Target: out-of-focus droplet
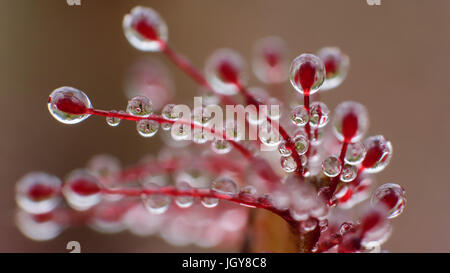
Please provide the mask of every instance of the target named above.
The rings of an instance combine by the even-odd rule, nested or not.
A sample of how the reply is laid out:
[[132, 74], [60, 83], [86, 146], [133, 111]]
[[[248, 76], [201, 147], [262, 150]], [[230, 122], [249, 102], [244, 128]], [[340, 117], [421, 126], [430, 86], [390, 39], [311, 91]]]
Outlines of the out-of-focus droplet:
[[345, 159], [344, 159], [346, 163], [352, 165], [356, 165], [360, 164], [363, 160], [365, 156], [365, 149], [362, 143], [360, 142], [356, 142], [354, 143], [348, 144], [347, 150], [346, 152]]
[[87, 168], [94, 174], [100, 176], [108, 176], [113, 175], [117, 173], [121, 170], [121, 164], [117, 157], [107, 154], [98, 154], [100, 155], [96, 155], [90, 159], [87, 165]]
[[232, 195], [237, 194], [239, 190], [236, 181], [229, 177], [219, 177], [218, 179], [214, 180], [211, 184], [211, 190], [215, 191], [215, 192], [223, 194]]
[[[167, 211], [170, 205], [171, 201], [171, 197], [167, 195], [163, 194], [155, 193], [157, 194], [150, 194], [142, 196], [143, 203], [146, 209], [150, 212], [154, 214], [162, 214]], [[157, 190], [161, 187], [160, 186], [154, 183], [146, 183], [145, 188], [151, 190]]]
[[230, 152], [232, 148], [232, 145], [226, 140], [220, 139], [216, 139], [211, 143], [211, 147], [213, 151], [219, 154], [225, 154]]
[[300, 225], [301, 230], [306, 233], [307, 232], [313, 231], [317, 226], [318, 223], [317, 220], [310, 218], [306, 220], [301, 222]]
[[65, 86], [56, 89], [49, 95], [48, 102], [48, 109], [51, 115], [57, 120], [63, 123], [68, 124], [75, 124], [80, 122], [84, 120], [91, 115], [86, 113], [88, 109], [92, 108], [92, 105], [89, 99], [85, 93], [77, 89], [70, 87]]
[[208, 58], [205, 68], [205, 73], [208, 81], [215, 91], [223, 95], [235, 95], [238, 91], [237, 84], [246, 84], [245, 62], [240, 55], [231, 49], [218, 49]]
[[341, 163], [338, 157], [334, 156], [329, 156], [329, 157], [325, 159], [322, 163], [322, 171], [326, 176], [331, 177], [336, 177], [340, 173], [342, 168]]
[[137, 122], [137, 126], [136, 127], [139, 134], [144, 137], [151, 137], [155, 135], [158, 131], [159, 127], [159, 123], [153, 120], [144, 119]]
[[97, 177], [93, 176], [89, 171], [82, 169], [78, 169], [69, 174], [65, 181], [63, 189], [63, 193], [70, 206], [77, 210], [83, 211], [89, 209], [93, 206], [97, 204], [101, 201], [101, 191], [100, 184]]
[[307, 111], [303, 105], [298, 105], [300, 106], [297, 106], [292, 110], [290, 118], [293, 124], [297, 126], [302, 126], [306, 125], [309, 120], [309, 116]]
[[289, 64], [288, 64], [286, 56], [287, 54], [287, 48], [284, 41], [280, 38], [275, 36], [271, 36], [262, 39], [256, 42], [253, 52], [253, 70], [257, 78], [261, 81], [268, 84], [273, 83], [279, 83], [285, 81], [288, 75]]
[[98, 205], [92, 212], [88, 225], [93, 229], [99, 232], [107, 234], [114, 234], [123, 231], [126, 227], [123, 221], [123, 217], [125, 213], [126, 209], [122, 209], [122, 207], [116, 205], [114, 201], [110, 202], [106, 201]]
[[302, 54], [292, 61], [290, 72], [290, 79], [291, 83], [296, 90], [300, 93], [305, 95], [309, 95], [313, 94], [319, 90], [323, 83], [325, 78], [325, 68], [323, 63], [321, 59], [314, 55], [310, 54]]
[[157, 12], [150, 8], [138, 6], [133, 8], [130, 13], [124, 16], [123, 25], [124, 32], [126, 37], [132, 46], [141, 51], [160, 51], [163, 47], [163, 43], [167, 42], [168, 34], [167, 25]]
[[382, 171], [389, 163], [392, 156], [393, 151], [392, 147], [391, 142], [386, 140], [383, 136], [379, 135], [373, 136], [368, 138], [363, 142], [366, 152], [364, 159], [361, 164], [365, 172], [370, 173], [376, 173]]
[[27, 237], [33, 240], [40, 241], [45, 241], [53, 239], [57, 237], [63, 230], [63, 226], [59, 223], [54, 220], [52, 213], [42, 214], [30, 214], [24, 211], [18, 211], [16, 218], [16, 223], [20, 231]]
[[358, 171], [356, 166], [348, 164], [344, 164], [344, 165], [341, 172], [340, 179], [341, 181], [346, 182], [350, 182], [354, 180], [356, 178], [357, 174]]
[[349, 67], [349, 57], [345, 54], [337, 47], [325, 47], [318, 51], [317, 55], [323, 62], [325, 66], [326, 75], [324, 84], [320, 90], [328, 90], [336, 87], [340, 85], [346, 77]]
[[321, 128], [325, 126], [328, 123], [329, 119], [329, 110], [327, 106], [324, 103], [320, 102], [312, 102], [310, 108], [309, 121], [311, 126], [314, 128]]
[[[113, 127], [115, 127], [119, 125], [121, 121], [121, 119], [117, 117], [113, 116], [107, 116], [106, 119], [107, 124]], [[112, 114], [117, 114], [117, 111], [113, 110], [109, 112]]]
[[127, 110], [127, 111], [130, 115], [142, 117], [147, 117], [151, 115], [152, 113], [152, 104], [150, 99], [144, 96], [136, 96], [134, 97], [128, 101]]
[[302, 155], [306, 153], [309, 147], [309, 143], [307, 137], [306, 137], [302, 135], [298, 135], [293, 138], [294, 145], [296, 150], [299, 155]]
[[373, 204], [377, 203], [381, 203], [385, 205], [388, 209], [388, 218], [394, 218], [402, 213], [406, 205], [406, 198], [404, 189], [400, 185], [392, 183], [387, 183], [382, 185], [377, 189], [372, 197], [371, 201]]
[[376, 204], [369, 207], [365, 210], [364, 215], [360, 219], [360, 227], [359, 225], [360, 232], [364, 235], [361, 241], [361, 245], [367, 248], [371, 248], [383, 244], [388, 238], [392, 232], [392, 228], [388, 220], [387, 215], [386, 207], [380, 204]]
[[201, 198], [201, 203], [204, 207], [208, 208], [212, 208], [216, 207], [219, 203], [219, 199], [211, 197], [205, 197]]
[[[187, 208], [192, 206], [194, 202], [194, 198], [193, 196], [185, 195], [180, 195], [175, 198], [175, 203], [181, 208]], [[182, 191], [188, 191], [192, 189], [192, 188], [188, 182], [184, 181], [181, 181], [177, 183], [177, 190]]]
[[338, 139], [341, 141], [349, 143], [359, 141], [366, 132], [368, 128], [368, 116], [366, 108], [362, 104], [355, 102], [349, 101], [345, 101], [347, 102], [340, 103], [337, 107], [334, 114], [333, 125], [334, 132]]
[[61, 188], [61, 183], [60, 179], [52, 175], [40, 172], [33, 172], [24, 176], [16, 185], [16, 200], [21, 209], [33, 214], [41, 214], [50, 212], [59, 204], [60, 200], [59, 192]]
[[292, 156], [287, 156], [289, 157], [281, 157], [281, 165], [284, 171], [289, 172], [287, 173], [294, 172], [297, 168], [297, 164]]

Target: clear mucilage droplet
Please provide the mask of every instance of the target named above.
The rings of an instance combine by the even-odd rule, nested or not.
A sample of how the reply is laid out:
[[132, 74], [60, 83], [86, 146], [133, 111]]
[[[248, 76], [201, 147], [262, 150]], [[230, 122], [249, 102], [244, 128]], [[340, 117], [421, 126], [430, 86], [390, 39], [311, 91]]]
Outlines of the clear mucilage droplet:
[[[189, 195], [180, 195], [175, 198], [175, 203], [181, 208], [187, 208], [192, 206], [194, 202], [194, 197]], [[181, 182], [177, 182], [176, 188], [180, 191], [188, 191], [192, 189], [192, 188], [188, 182], [184, 181], [179, 181]]]
[[290, 118], [293, 124], [297, 126], [305, 126], [309, 120], [309, 116], [307, 111], [303, 105], [298, 105], [300, 106], [296, 106], [291, 112], [291, 114]]
[[350, 101], [346, 101], [339, 104], [336, 109], [334, 113], [333, 124], [333, 130], [336, 136], [339, 140], [344, 142], [351, 143], [359, 141], [366, 132], [368, 128], [368, 116], [366, 108], [362, 104], [355, 102]]
[[23, 177], [16, 185], [16, 201], [21, 208], [29, 213], [36, 214], [43, 214], [51, 211], [59, 204], [60, 200], [59, 192], [61, 188], [61, 183], [60, 179], [52, 175], [40, 172], [32, 172]]
[[237, 94], [238, 90], [237, 84], [245, 84], [247, 77], [245, 71], [245, 63], [242, 57], [234, 51], [230, 49], [218, 49], [207, 60], [205, 68], [205, 73], [208, 81], [215, 91], [223, 95], [233, 95]]
[[393, 150], [391, 143], [388, 141], [381, 135], [376, 135], [378, 136], [373, 136], [368, 138], [363, 142], [366, 152], [364, 159], [361, 164], [365, 172], [370, 173], [376, 173], [382, 171], [389, 163], [392, 156]]
[[151, 137], [155, 135], [158, 131], [159, 127], [159, 123], [153, 120], [150, 120], [144, 119], [137, 122], [137, 127], [136, 127], [139, 134], [144, 137]]
[[[156, 214], [162, 214], [167, 211], [170, 205], [171, 201], [171, 197], [167, 195], [156, 193], [152, 193], [154, 194], [143, 195], [142, 198], [143, 203], [145, 208], [151, 213]], [[154, 183], [146, 183], [145, 185], [145, 189], [153, 190], [157, 190], [161, 187], [160, 186]]]
[[371, 200], [372, 204], [381, 203], [387, 207], [388, 211], [388, 218], [394, 218], [402, 213], [406, 205], [406, 198], [404, 189], [400, 185], [392, 183], [387, 183], [380, 186], [375, 192]]
[[344, 159], [345, 163], [352, 165], [356, 165], [360, 164], [363, 160], [365, 156], [365, 150], [364, 145], [360, 142], [357, 142], [353, 143], [349, 143], [347, 149], [346, 154]]
[[258, 136], [262, 143], [268, 146], [276, 146], [280, 144], [282, 140], [280, 135], [279, 134], [277, 129], [272, 127], [272, 125], [268, 122], [266, 121], [259, 125], [259, 132]]
[[328, 123], [329, 119], [329, 110], [327, 106], [324, 103], [320, 102], [312, 102], [310, 106], [310, 110], [309, 119], [310, 125], [314, 128], [322, 128]]
[[340, 179], [341, 181], [346, 182], [350, 182], [354, 180], [356, 178], [358, 170], [356, 166], [348, 164], [344, 164], [344, 165], [341, 172]]
[[300, 225], [301, 230], [304, 232], [308, 232], [312, 231], [317, 227], [318, 223], [318, 221], [314, 219], [310, 218], [309, 217], [306, 221], [302, 221]]
[[[121, 121], [121, 119], [117, 117], [113, 116], [107, 116], [106, 119], [107, 124], [110, 126], [115, 127], [119, 125]], [[117, 111], [113, 110], [111, 111], [109, 111], [113, 114], [117, 114]]]
[[281, 157], [281, 165], [284, 171], [289, 172], [287, 173], [294, 172], [297, 168], [297, 164], [292, 156], [287, 156], [289, 157]]
[[182, 123], [176, 123], [172, 125], [171, 131], [171, 135], [173, 139], [177, 141], [186, 140], [190, 137], [191, 130], [190, 126]]
[[192, 118], [193, 122], [199, 125], [206, 126], [210, 124], [213, 118], [214, 117], [212, 113], [209, 113], [205, 107], [197, 107], [193, 109], [193, 116]]
[[167, 122], [163, 122], [162, 124], [161, 122], [161, 128], [163, 131], [167, 131], [171, 130], [172, 126], [172, 124]]
[[48, 109], [51, 115], [57, 120], [63, 123], [68, 124], [75, 124], [80, 122], [84, 120], [91, 115], [86, 113], [88, 109], [92, 108], [92, 105], [89, 99], [85, 93], [79, 90], [72, 87], [61, 87], [56, 89], [49, 95], [48, 104]]
[[329, 156], [329, 157], [325, 159], [322, 163], [322, 171], [326, 176], [331, 177], [336, 177], [341, 172], [342, 166], [341, 168], [341, 163], [338, 157], [334, 156]]
[[129, 14], [125, 15], [122, 23], [125, 36], [132, 46], [141, 51], [158, 51], [162, 50], [168, 38], [168, 30], [165, 21], [161, 18], [157, 12], [150, 8], [138, 6], [133, 8]]
[[163, 118], [170, 120], [175, 121], [181, 118], [181, 113], [176, 111], [175, 110], [176, 105], [174, 104], [169, 104], [165, 106], [164, 107], [161, 113]]
[[321, 59], [316, 56], [312, 54], [302, 54], [293, 60], [291, 65], [290, 72], [290, 80], [292, 85], [300, 94], [309, 95], [316, 93], [319, 90], [323, 83], [325, 78], [325, 68], [323, 63]]
[[294, 145], [296, 150], [299, 155], [302, 155], [306, 153], [309, 147], [309, 142], [307, 138], [303, 135], [298, 135], [293, 138]]
[[141, 117], [147, 117], [151, 115], [152, 113], [152, 104], [150, 99], [144, 96], [136, 96], [131, 99], [128, 102], [127, 108], [127, 112], [131, 115]]
[[279, 152], [282, 156], [286, 157], [291, 155], [292, 153], [292, 152], [288, 146], [287, 145], [285, 141], [283, 141], [279, 144], [278, 149]]
[[211, 185], [211, 190], [215, 191], [215, 192], [223, 194], [232, 195], [237, 194], [239, 190], [237, 183], [232, 179], [228, 177], [220, 177], [212, 182]]
[[216, 207], [219, 203], [219, 199], [211, 197], [205, 197], [201, 198], [201, 203], [204, 207], [208, 208], [212, 208]]
[[345, 54], [337, 47], [326, 47], [318, 50], [317, 56], [323, 61], [325, 68], [326, 74], [325, 81], [321, 89], [322, 90], [327, 90], [335, 88], [341, 84], [346, 77], [349, 67], [349, 57]]

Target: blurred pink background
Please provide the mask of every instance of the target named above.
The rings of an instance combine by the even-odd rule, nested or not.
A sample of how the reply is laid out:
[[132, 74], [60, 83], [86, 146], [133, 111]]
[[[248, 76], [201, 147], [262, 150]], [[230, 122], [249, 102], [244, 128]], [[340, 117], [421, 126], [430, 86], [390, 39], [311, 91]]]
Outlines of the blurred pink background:
[[[323, 95], [322, 99], [332, 110], [342, 100], [356, 100], [366, 105], [370, 114], [370, 135], [381, 133], [393, 142], [394, 155], [389, 167], [377, 176], [378, 184], [392, 182], [400, 184], [406, 189], [408, 202], [406, 210], [401, 216], [393, 220], [394, 232], [384, 247], [393, 252], [450, 252], [449, 228], [450, 186], [448, 175], [450, 124], [450, 78], [447, 73], [450, 56], [450, 1], [382, 0], [381, 6], [368, 6], [365, 0], [245, 0], [208, 0], [132, 1], [83, 0], [80, 7], [69, 7], [65, 0], [20, 1], [0, 0], [0, 113], [2, 127], [0, 137], [0, 252], [64, 252], [68, 240], [80, 241], [84, 252], [131, 252], [210, 251], [198, 248], [173, 248], [157, 238], [142, 239], [127, 233], [109, 236], [84, 228], [69, 229], [56, 239], [48, 242], [34, 242], [24, 237], [14, 225], [14, 184], [21, 176], [30, 171], [42, 170], [61, 176], [82, 165], [95, 154], [107, 152], [119, 157], [125, 165], [135, 162], [144, 155], [156, 151], [160, 142], [159, 138], [147, 140], [138, 136], [132, 123], [125, 122], [115, 129], [109, 128], [102, 118], [91, 118], [79, 125], [65, 126], [55, 121], [46, 110], [47, 96], [54, 88], [65, 85], [74, 86], [86, 91], [95, 106], [108, 109], [123, 109], [127, 103], [123, 90], [127, 69], [144, 54], [131, 47], [123, 36], [121, 22], [123, 15], [137, 4], [152, 7], [164, 17], [169, 27], [169, 42], [177, 49], [184, 53], [199, 67], [203, 67], [205, 58], [217, 47], [230, 47], [239, 51], [249, 60], [254, 40], [270, 35], [277, 35], [286, 40], [293, 58], [302, 52], [315, 52], [323, 46], [338, 46], [350, 56], [351, 66], [348, 77], [340, 87]], [[172, 65], [168, 64], [176, 85], [177, 101], [190, 98], [199, 88]], [[156, 52], [153, 57], [167, 63], [164, 57]], [[287, 84], [286, 92], [295, 92]], [[251, 84], [259, 84], [253, 76]]]

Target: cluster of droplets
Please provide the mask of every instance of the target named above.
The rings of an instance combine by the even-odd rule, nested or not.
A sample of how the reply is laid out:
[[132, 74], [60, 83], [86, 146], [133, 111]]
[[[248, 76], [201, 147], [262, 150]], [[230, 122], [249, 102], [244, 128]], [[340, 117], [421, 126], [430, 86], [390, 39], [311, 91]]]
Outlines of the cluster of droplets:
[[[75, 169], [65, 177], [63, 182], [55, 176], [46, 173], [38, 172], [29, 173], [18, 182], [16, 188], [16, 200], [21, 210], [17, 214], [16, 221], [21, 231], [28, 237], [34, 240], [49, 240], [59, 235], [63, 230], [77, 219], [81, 221], [86, 218], [89, 226], [98, 231], [109, 233], [121, 232], [125, 228], [129, 219], [136, 211], [137, 203], [131, 199], [116, 193], [108, 192], [108, 189], [116, 189], [118, 176], [122, 169], [119, 161], [113, 156], [100, 154], [96, 156], [89, 161], [85, 169]], [[130, 177], [129, 179], [138, 179], [143, 190], [141, 197], [143, 206], [149, 214], [155, 215], [152, 219], [160, 217], [166, 222], [171, 222], [167, 214], [172, 215], [177, 212], [184, 213], [191, 211], [202, 211], [199, 206], [208, 209], [216, 208], [221, 211], [228, 211], [227, 206], [218, 207], [219, 199], [214, 195], [234, 197], [241, 193], [237, 181], [229, 176], [223, 175], [209, 183], [209, 187], [199, 178], [180, 174], [177, 179], [174, 188], [179, 193], [172, 196], [159, 192], [167, 183], [154, 175], [137, 178]], [[203, 197], [194, 197], [191, 191], [198, 191], [203, 193]], [[234, 212], [239, 212], [240, 218], [246, 216], [241, 209], [234, 208]], [[242, 227], [226, 228], [233, 232], [242, 229]], [[170, 209], [172, 202], [176, 204], [176, 208]], [[136, 227], [132, 226], [129, 230], [134, 233]], [[150, 161], [145, 164], [155, 164], [158, 162]], [[248, 191], [246, 186], [241, 191]], [[68, 210], [67, 205], [74, 211]], [[167, 238], [169, 242], [173, 241]]]
[[[176, 182], [176, 188], [179, 194], [175, 198], [163, 193], [159, 193], [143, 195], [142, 199], [145, 207], [147, 208], [149, 212], [156, 214], [161, 214], [166, 212], [173, 200], [177, 206], [181, 208], [189, 208], [194, 204], [195, 198], [192, 194], [192, 190], [198, 190], [198, 188], [192, 186], [189, 182], [182, 180]], [[239, 190], [239, 188], [236, 181], [231, 178], [224, 176], [225, 177], [220, 177], [210, 183], [211, 196], [204, 196], [200, 198], [200, 203], [206, 208], [215, 208], [219, 203], [219, 199], [212, 194], [216, 193], [222, 195], [233, 196], [237, 194]], [[146, 183], [143, 187], [147, 190], [152, 190], [156, 191], [162, 187], [155, 183]]]
[[[165, 131], [170, 130], [170, 134], [174, 140], [178, 141], [191, 139], [194, 143], [201, 144], [211, 140], [211, 149], [218, 154], [225, 154], [231, 151], [232, 145], [221, 135], [211, 136], [210, 132], [205, 129], [191, 129], [192, 125], [187, 122], [178, 122], [183, 116], [183, 111], [178, 109], [176, 104], [167, 104], [162, 108], [160, 116], [153, 114], [152, 105], [152, 101], [148, 98], [142, 95], [138, 95], [129, 100], [125, 111], [119, 111], [113, 110], [109, 111], [106, 117], [106, 123], [110, 126], [117, 127], [125, 116], [129, 115], [136, 118], [136, 129], [140, 136], [148, 138], [156, 135], [160, 127]], [[81, 91], [72, 87], [62, 87], [57, 89], [50, 94], [48, 106], [50, 112], [54, 118], [63, 123], [70, 124], [78, 123], [90, 116], [89, 111], [93, 110], [87, 95]], [[212, 116], [206, 112], [206, 107], [194, 108], [192, 115], [192, 123], [207, 128]], [[225, 124], [224, 128], [225, 136], [237, 141], [243, 138], [236, 126], [236, 122], [232, 121]], [[268, 134], [266, 138], [261, 137], [269, 145], [277, 145], [271, 142], [279, 140], [278, 135], [267, 125]], [[83, 105], [77, 105], [83, 103]]]
[[275, 207], [282, 210], [288, 210], [292, 218], [298, 221], [305, 222], [303, 225], [306, 232], [313, 230], [318, 224], [318, 222], [327, 218], [329, 210], [324, 201], [315, 197], [314, 191], [313, 187], [297, 176], [291, 175], [286, 178], [283, 185], [281, 186], [271, 194], [271, 199]]
[[[268, 37], [257, 42], [254, 48], [252, 68], [255, 75], [262, 82], [273, 86], [289, 79], [293, 87], [304, 99], [304, 103], [293, 107], [290, 113], [272, 110], [271, 105], [281, 106], [281, 102], [261, 87], [245, 88], [248, 78], [247, 67], [243, 57], [233, 50], [224, 48], [215, 51], [206, 61], [204, 87], [210, 87], [217, 96], [210, 96], [217, 100], [221, 96], [233, 96], [245, 90], [247, 103], [270, 106], [267, 115], [247, 116], [248, 124], [260, 126], [259, 139], [264, 146], [279, 148], [281, 169], [288, 173], [279, 186], [272, 189], [257, 199], [257, 188], [252, 185], [242, 186], [230, 175], [221, 175], [207, 183], [196, 185], [189, 179], [176, 180], [173, 193], [153, 176], [140, 184], [143, 207], [152, 215], [153, 224], [145, 223], [150, 229], [166, 221], [166, 217], [171, 211], [171, 204], [175, 203], [177, 209], [195, 208], [198, 202], [204, 210], [218, 207], [220, 199], [241, 199], [244, 206], [251, 206], [245, 200], [264, 200], [281, 212], [287, 212], [291, 218], [299, 222], [302, 234], [319, 230], [321, 236], [313, 250], [351, 252], [366, 250], [377, 250], [390, 234], [390, 223], [385, 219], [397, 217], [404, 209], [406, 204], [405, 192], [401, 186], [391, 183], [380, 186], [371, 197], [371, 204], [356, 223], [340, 219], [334, 219], [330, 207], [350, 208], [367, 198], [373, 180], [371, 175], [381, 171], [388, 165], [392, 155], [392, 144], [381, 135], [364, 138], [369, 122], [366, 108], [360, 103], [349, 101], [338, 104], [332, 116], [327, 105], [320, 101], [311, 101], [319, 92], [336, 88], [345, 80], [349, 66], [349, 57], [337, 47], [324, 47], [315, 54], [302, 54], [294, 59], [289, 68], [287, 46], [279, 37]], [[70, 207], [77, 211], [89, 211], [95, 207], [99, 217], [91, 224], [99, 229], [122, 230], [112, 222], [106, 204], [122, 201], [120, 196], [103, 192], [110, 178], [120, 171], [120, 164], [110, 157], [104, 156], [90, 162], [88, 169], [76, 170], [67, 176], [63, 183], [56, 177], [43, 173], [31, 173], [17, 183], [17, 203], [22, 210], [19, 214], [17, 220], [24, 233], [37, 240], [45, 240], [56, 236], [62, 228], [55, 212], [64, 197]], [[48, 109], [54, 118], [65, 124], [80, 123], [92, 114], [105, 115], [108, 126], [117, 127], [123, 119], [135, 120], [138, 133], [144, 137], [151, 137], [157, 134], [160, 126], [163, 131], [170, 131], [173, 140], [180, 141], [191, 139], [194, 143], [201, 144], [211, 141], [210, 149], [217, 154], [227, 154], [232, 150], [233, 144], [221, 136], [210, 137], [205, 129], [213, 118], [203, 107], [195, 108], [191, 116], [185, 117], [175, 104], [159, 104], [155, 107], [145, 92], [133, 92], [125, 111], [105, 111], [95, 110], [85, 93], [72, 87], [61, 87], [51, 93], [48, 100]], [[159, 14], [150, 8], [136, 7], [123, 20], [124, 34], [132, 46], [141, 51], [163, 51], [167, 49], [167, 26]], [[235, 120], [224, 123], [224, 133], [234, 141], [249, 147], [237, 127]], [[179, 217], [162, 235], [177, 244], [183, 244], [187, 241], [175, 234], [186, 220]], [[282, 123], [285, 116], [288, 121], [292, 137], [281, 136], [280, 132], [268, 121], [273, 120]], [[163, 90], [159, 81], [160, 75], [152, 79], [158, 92]], [[134, 223], [141, 221], [133, 214], [126, 221]], [[137, 233], [147, 233], [137, 227], [129, 227]], [[193, 123], [179, 122], [185, 118], [191, 118]], [[218, 235], [208, 229], [211, 238]], [[162, 110], [160, 115], [153, 114], [154, 110]], [[202, 130], [192, 130], [196, 125]], [[260, 164], [263, 169], [271, 166]], [[254, 164], [262, 163], [255, 158]], [[130, 209], [136, 214], [137, 209]]]

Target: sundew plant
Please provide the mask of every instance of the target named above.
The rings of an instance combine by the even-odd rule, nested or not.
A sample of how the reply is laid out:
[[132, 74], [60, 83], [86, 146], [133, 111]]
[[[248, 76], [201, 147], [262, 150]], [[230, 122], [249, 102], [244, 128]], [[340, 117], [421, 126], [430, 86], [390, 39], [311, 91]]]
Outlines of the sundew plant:
[[[254, 74], [272, 92], [267, 92], [262, 87], [247, 87], [248, 69], [243, 57], [231, 49], [219, 49], [208, 57], [203, 73], [169, 45], [167, 25], [157, 12], [150, 8], [137, 6], [123, 18], [123, 31], [131, 46], [145, 54], [162, 54], [200, 86], [203, 93], [194, 99], [194, 108], [171, 102], [166, 69], [156, 62], [145, 63], [133, 70], [134, 85], [125, 110], [104, 110], [95, 108], [86, 93], [75, 87], [60, 87], [51, 92], [48, 98], [48, 111], [58, 121], [65, 124], [76, 124], [92, 116], [104, 117], [109, 126], [116, 127], [122, 122], [135, 122], [138, 134], [147, 139], [161, 134], [165, 146], [132, 166], [122, 167], [119, 160], [111, 155], [101, 154], [89, 160], [85, 168], [74, 170], [62, 179], [43, 172], [30, 172], [17, 182], [16, 198], [19, 209], [16, 218], [18, 228], [30, 239], [42, 241], [53, 239], [66, 229], [76, 225], [86, 225], [100, 232], [111, 233], [127, 231], [139, 236], [158, 235], [174, 246], [195, 245], [206, 248], [237, 248], [244, 252], [379, 252], [391, 233], [391, 219], [401, 214], [406, 204], [405, 192], [401, 186], [388, 182], [375, 189], [374, 176], [388, 165], [393, 152], [391, 142], [381, 135], [365, 136], [369, 122], [365, 105], [352, 101], [341, 102], [332, 113], [320, 99], [325, 93], [338, 87], [346, 77], [350, 59], [340, 48], [324, 47], [314, 54], [302, 53], [292, 61], [287, 59], [287, 46], [281, 38], [272, 36], [261, 39], [256, 43], [251, 66]], [[304, 100], [301, 106], [284, 100], [284, 92], [293, 92]], [[293, 87], [283, 92], [275, 87], [288, 80]]]

